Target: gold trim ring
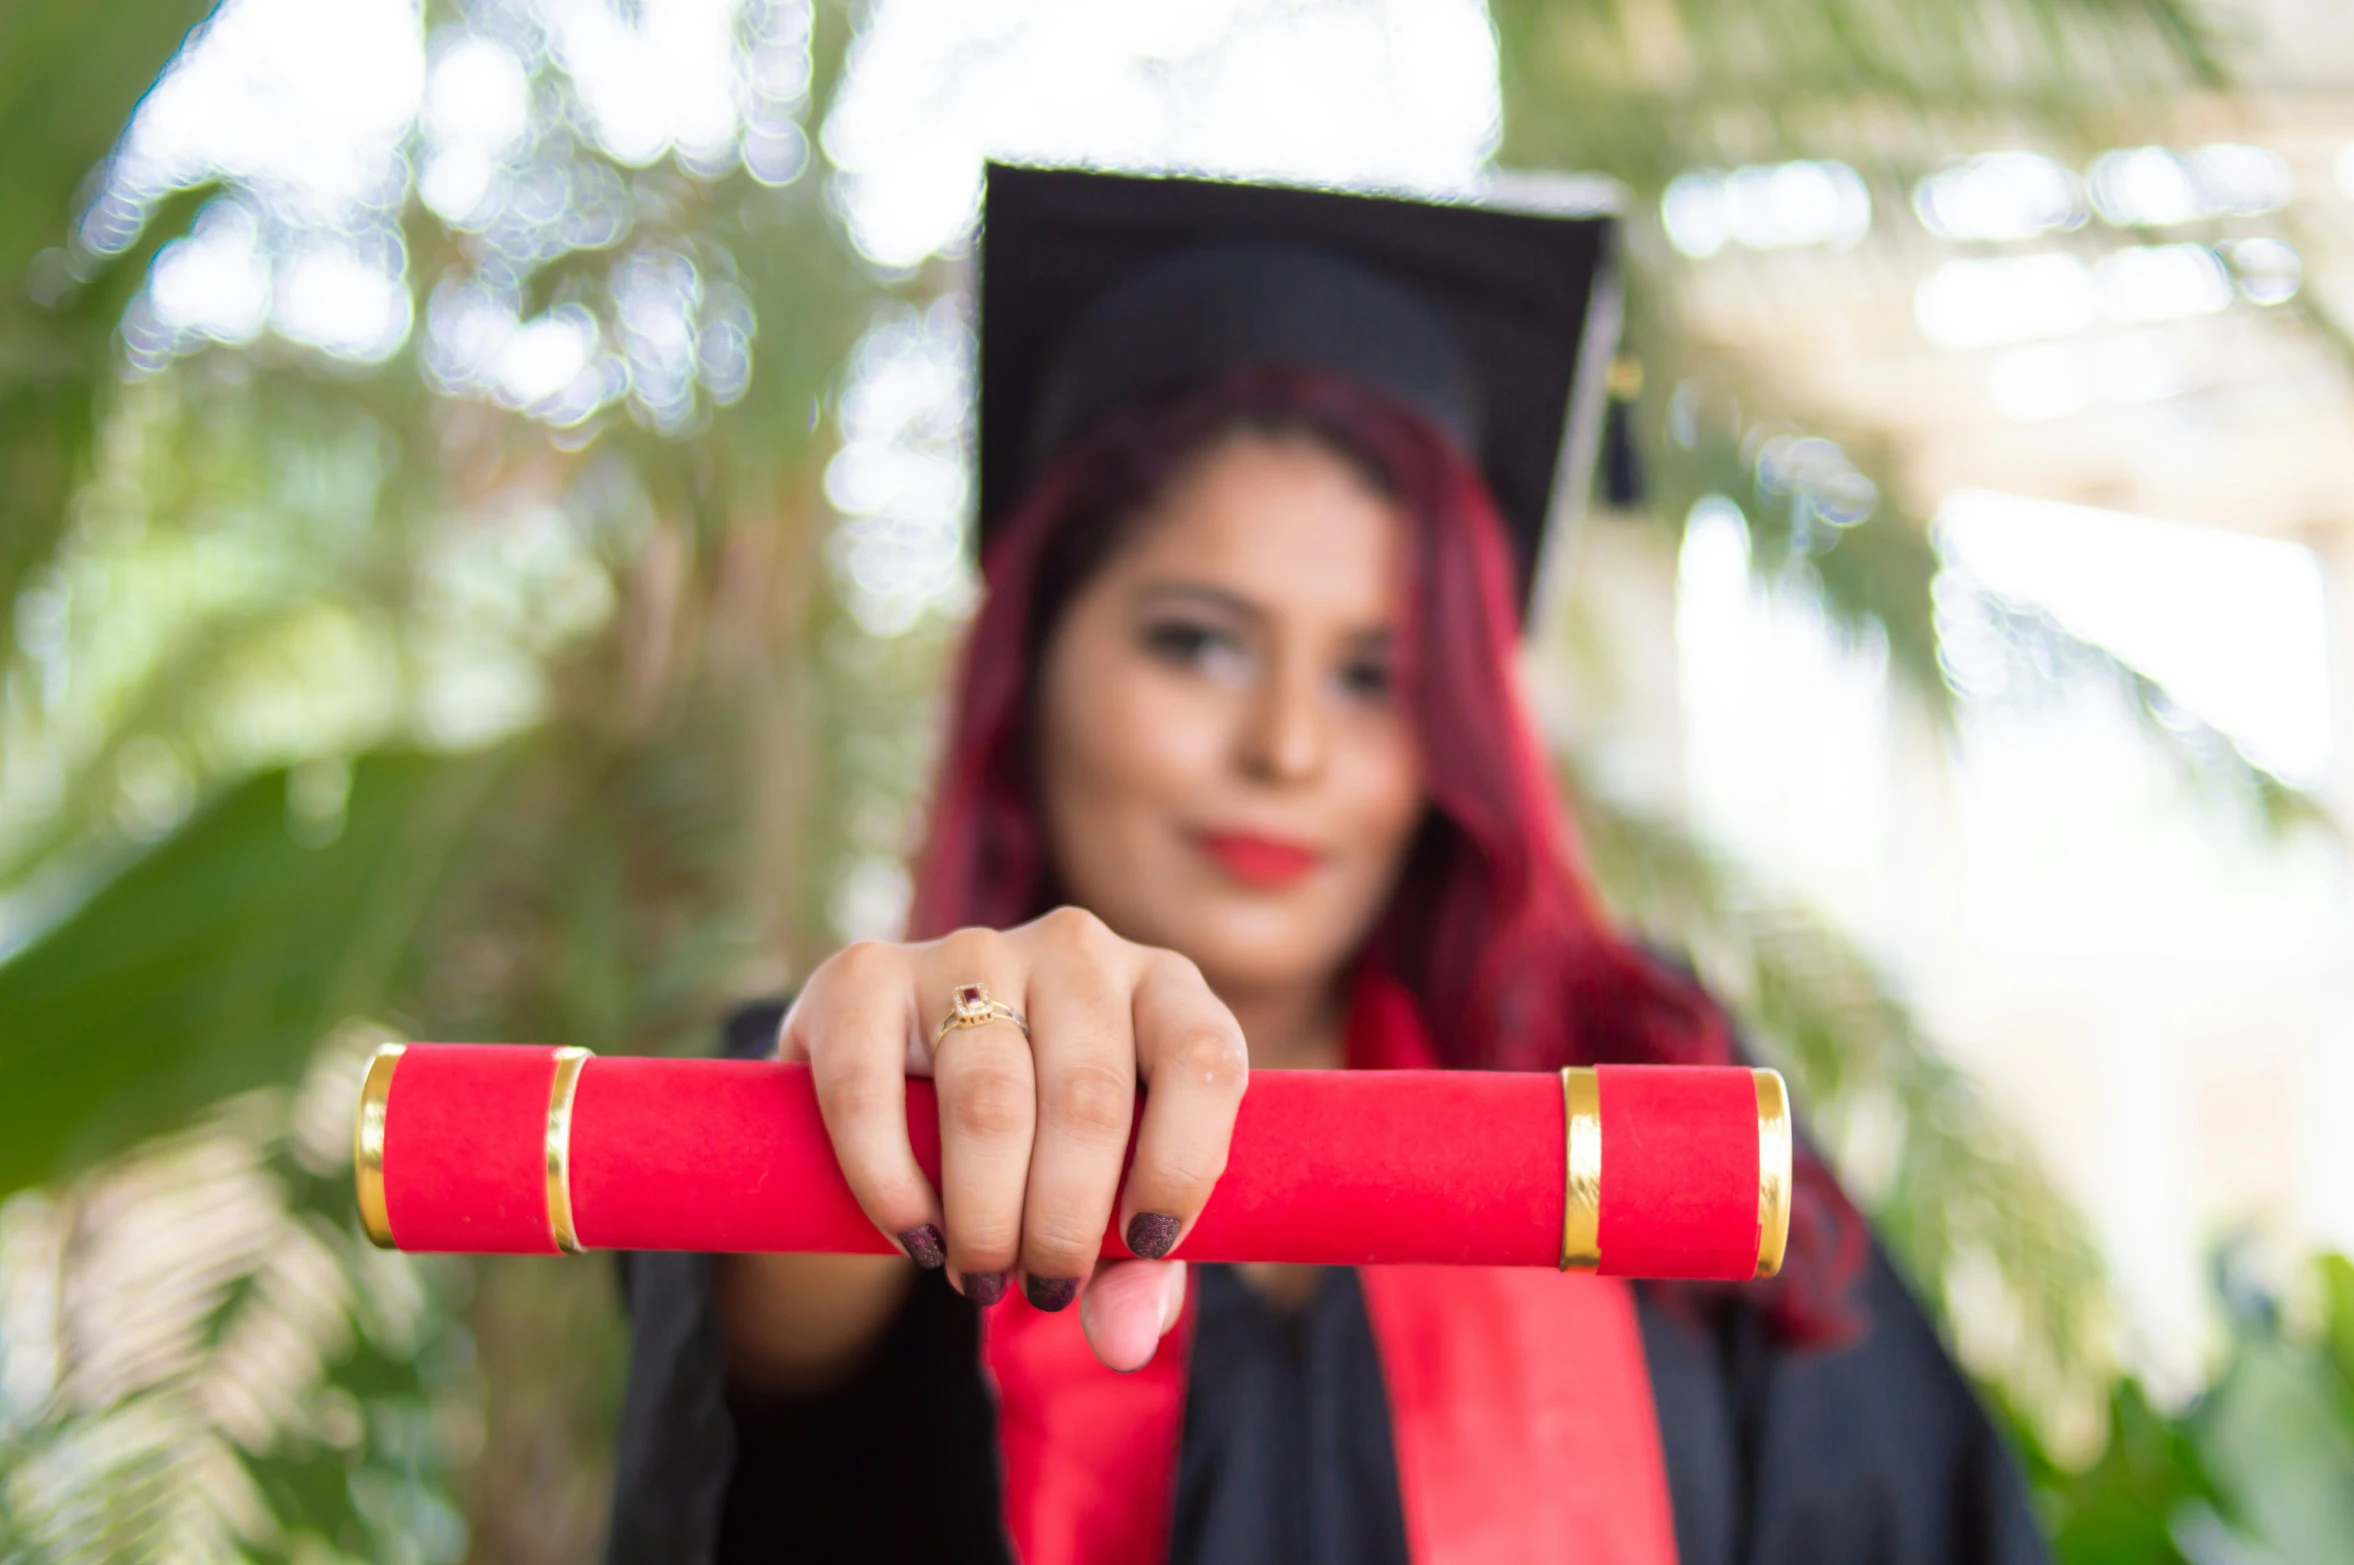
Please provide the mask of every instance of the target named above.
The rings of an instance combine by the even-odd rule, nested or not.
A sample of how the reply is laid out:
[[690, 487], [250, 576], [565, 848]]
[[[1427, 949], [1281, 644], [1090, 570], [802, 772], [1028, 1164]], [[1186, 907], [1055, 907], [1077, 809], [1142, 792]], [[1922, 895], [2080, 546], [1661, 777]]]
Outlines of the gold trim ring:
[[570, 1182], [570, 1145], [574, 1106], [580, 1075], [592, 1052], [583, 1048], [569, 1047], [555, 1050], [544, 1143], [546, 1200], [550, 1235], [559, 1252], [578, 1255], [583, 1249], [576, 1232]]
[[371, 1242], [382, 1249], [397, 1249], [389, 1221], [383, 1170], [389, 1091], [405, 1046], [395, 1043], [379, 1046], [365, 1072], [355, 1123], [355, 1183], [357, 1207], [363, 1228]]
[[1594, 1271], [1600, 1266], [1599, 1224], [1602, 1178], [1602, 1130], [1597, 1072], [1591, 1067], [1572, 1067], [1561, 1070], [1565, 1111], [1565, 1209], [1560, 1269]]
[[1778, 1071], [1762, 1068], [1753, 1070], [1758, 1110], [1759, 1183], [1758, 1194], [1759, 1249], [1755, 1276], [1761, 1280], [1778, 1274], [1785, 1257], [1791, 1213], [1792, 1169], [1792, 1133], [1786, 1085]]
[[957, 984], [952, 991], [951, 1009], [936, 1027], [932, 1036], [932, 1049], [936, 1055], [941, 1042], [950, 1031], [1005, 1022], [1017, 1027], [1026, 1039], [1030, 1033], [1029, 1024], [1020, 1011], [991, 997], [983, 984], [976, 982]]

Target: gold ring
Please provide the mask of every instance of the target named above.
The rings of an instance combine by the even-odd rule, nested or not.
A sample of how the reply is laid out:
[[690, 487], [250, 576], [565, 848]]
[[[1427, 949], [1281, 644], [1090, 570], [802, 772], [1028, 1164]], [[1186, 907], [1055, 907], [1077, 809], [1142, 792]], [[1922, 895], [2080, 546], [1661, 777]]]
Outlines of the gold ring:
[[1759, 1188], [1758, 1213], [1760, 1244], [1755, 1276], [1761, 1279], [1777, 1276], [1785, 1258], [1791, 1214], [1793, 1140], [1788, 1095], [1784, 1080], [1776, 1070], [1760, 1068], [1754, 1071], [1759, 1127]]
[[357, 1203], [364, 1232], [377, 1248], [398, 1249], [389, 1219], [384, 1176], [384, 1160], [389, 1096], [394, 1074], [404, 1052], [403, 1044], [383, 1044], [367, 1066], [355, 1129], [355, 1178]]
[[947, 1033], [954, 1030], [1003, 1022], [1017, 1027], [1027, 1039], [1030, 1029], [1026, 1019], [1019, 1011], [991, 997], [983, 984], [973, 982], [956, 985], [952, 993], [952, 1008], [936, 1027], [931, 1039], [935, 1053]]
[[1598, 1075], [1592, 1067], [1572, 1067], [1561, 1070], [1565, 1116], [1565, 1205], [1560, 1270], [1594, 1272], [1600, 1267], [1599, 1219], [1602, 1196], [1602, 1125]]
[[570, 1162], [573, 1115], [580, 1076], [592, 1052], [575, 1046], [556, 1050], [543, 1143], [546, 1200], [551, 1241], [564, 1254], [581, 1254], [583, 1249], [577, 1235], [572, 1199]]

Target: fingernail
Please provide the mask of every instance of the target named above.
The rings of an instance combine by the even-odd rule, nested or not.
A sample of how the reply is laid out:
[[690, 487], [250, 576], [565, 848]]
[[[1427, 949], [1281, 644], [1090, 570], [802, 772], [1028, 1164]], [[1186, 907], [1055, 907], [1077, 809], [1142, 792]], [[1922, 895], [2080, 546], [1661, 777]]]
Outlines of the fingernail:
[[1139, 1213], [1132, 1217], [1126, 1231], [1126, 1245], [1139, 1258], [1157, 1260], [1167, 1255], [1176, 1241], [1181, 1225], [1176, 1217], [1155, 1213]]
[[934, 1224], [923, 1223], [902, 1231], [897, 1235], [898, 1241], [909, 1256], [920, 1268], [937, 1269], [944, 1265], [946, 1257], [943, 1235]]
[[1025, 1278], [1025, 1295], [1034, 1308], [1046, 1312], [1057, 1312], [1069, 1306], [1077, 1296], [1080, 1282], [1074, 1278], [1043, 1278], [1029, 1274]]
[[963, 1288], [967, 1299], [981, 1307], [995, 1306], [1004, 1296], [1007, 1288], [1007, 1273], [1002, 1270], [984, 1273], [962, 1273]]

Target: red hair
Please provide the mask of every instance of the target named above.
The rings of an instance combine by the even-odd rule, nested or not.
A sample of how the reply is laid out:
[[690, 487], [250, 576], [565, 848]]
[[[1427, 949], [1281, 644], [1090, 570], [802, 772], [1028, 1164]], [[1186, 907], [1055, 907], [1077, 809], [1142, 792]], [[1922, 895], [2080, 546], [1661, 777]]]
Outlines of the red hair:
[[[1315, 438], [1355, 465], [1415, 521], [1398, 678], [1421, 758], [1429, 808], [1399, 883], [1362, 956], [1413, 994], [1445, 1064], [1457, 1068], [1547, 1069], [1594, 1063], [1728, 1064], [1737, 1054], [1726, 1016], [1691, 980], [1618, 934], [1601, 908], [1510, 671], [1519, 632], [1511, 565], [1495, 505], [1478, 473], [1447, 438], [1401, 406], [1348, 380], [1293, 371], [1257, 370], [1112, 414], [1050, 466], [1006, 523], [983, 563], [987, 594], [970, 634], [926, 841], [916, 867], [911, 928], [921, 938], [966, 925], [1013, 926], [1059, 902], [1032, 769], [1032, 694], [1041, 651], [1063, 608], [1180, 467], [1217, 439], [1238, 430]], [[1820, 1162], [1800, 1152], [1789, 1255], [1769, 1307], [1784, 1336], [1817, 1341], [1844, 1333], [1846, 1292], [1862, 1257], [1862, 1225]]]

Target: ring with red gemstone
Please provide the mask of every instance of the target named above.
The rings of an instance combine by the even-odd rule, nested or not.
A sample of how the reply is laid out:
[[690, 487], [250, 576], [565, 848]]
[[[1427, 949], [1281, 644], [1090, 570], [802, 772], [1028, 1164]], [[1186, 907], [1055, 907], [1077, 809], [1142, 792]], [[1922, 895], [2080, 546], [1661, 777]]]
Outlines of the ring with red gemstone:
[[1030, 1029], [1025, 1017], [1016, 1009], [992, 998], [983, 984], [971, 982], [956, 985], [952, 991], [951, 1008], [935, 1029], [932, 1040], [934, 1052], [948, 1032], [963, 1028], [983, 1026], [1001, 1022], [1013, 1024], [1027, 1039]]

